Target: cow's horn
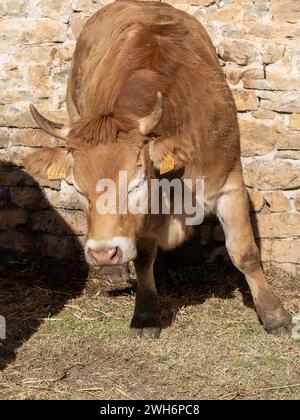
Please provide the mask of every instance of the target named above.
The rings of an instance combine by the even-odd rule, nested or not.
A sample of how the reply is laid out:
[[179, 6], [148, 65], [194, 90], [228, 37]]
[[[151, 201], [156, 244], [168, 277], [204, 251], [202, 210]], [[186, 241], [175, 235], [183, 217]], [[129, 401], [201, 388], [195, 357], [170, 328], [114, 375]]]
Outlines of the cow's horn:
[[62, 124], [50, 121], [40, 114], [34, 106], [34, 105], [30, 104], [30, 110], [33, 118], [40, 128], [45, 132], [50, 135], [63, 140], [67, 140], [66, 139], [69, 133], [70, 129]]
[[147, 116], [139, 120], [139, 127], [141, 132], [145, 135], [149, 134], [160, 122], [163, 116], [164, 107], [163, 102], [163, 97], [161, 92], [157, 92], [157, 99], [156, 104], [153, 111]]

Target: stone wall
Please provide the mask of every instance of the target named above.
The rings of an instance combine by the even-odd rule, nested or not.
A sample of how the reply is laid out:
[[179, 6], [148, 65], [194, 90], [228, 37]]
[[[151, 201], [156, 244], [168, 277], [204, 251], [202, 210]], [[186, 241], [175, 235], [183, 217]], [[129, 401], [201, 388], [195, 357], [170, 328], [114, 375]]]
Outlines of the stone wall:
[[[253, 223], [261, 250], [262, 261], [273, 261], [294, 272], [300, 271], [300, 49], [300, 0], [168, 0], [171, 4], [192, 14], [204, 24], [217, 48], [221, 63], [235, 98], [240, 124], [245, 181], [248, 188], [251, 202]], [[25, 251], [37, 250], [55, 256], [59, 245], [61, 255], [68, 255], [71, 241], [67, 239], [75, 231], [80, 240], [84, 230], [84, 217], [78, 209], [77, 198], [71, 186], [65, 183], [51, 182], [44, 184], [45, 199], [42, 192], [31, 178], [18, 168], [7, 167], [7, 163], [19, 164], [24, 154], [32, 148], [47, 145], [57, 145], [57, 140], [50, 138], [37, 129], [29, 113], [28, 104], [32, 102], [53, 120], [67, 120], [65, 108], [65, 92], [69, 68], [76, 40], [84, 23], [93, 12], [109, 1], [91, 0], [1, 0], [0, 7], [0, 171], [0, 247]], [[223, 240], [219, 227], [205, 227], [206, 238], [212, 235], [218, 243]], [[54, 206], [55, 210], [49, 209], [49, 202]]]

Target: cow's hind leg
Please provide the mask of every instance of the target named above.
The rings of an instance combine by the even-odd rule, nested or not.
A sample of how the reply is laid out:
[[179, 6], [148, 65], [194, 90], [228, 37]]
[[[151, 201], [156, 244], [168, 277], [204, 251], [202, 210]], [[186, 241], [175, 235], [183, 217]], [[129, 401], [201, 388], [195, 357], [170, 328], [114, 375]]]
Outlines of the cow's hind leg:
[[226, 247], [233, 263], [240, 271], [244, 273], [252, 294], [256, 310], [267, 332], [277, 335], [290, 332], [291, 326], [291, 316], [284, 308], [279, 298], [276, 296], [267, 283], [261, 268], [259, 253], [255, 243], [248, 210], [248, 199], [246, 190], [241, 180], [241, 175], [238, 173], [230, 177], [225, 186], [223, 194], [219, 197], [217, 208], [217, 214], [223, 227], [226, 239]]
[[135, 310], [131, 323], [131, 334], [135, 337], [141, 337], [158, 338], [160, 333], [160, 324], [161, 320], [160, 313], [160, 306], [155, 284], [153, 270], [153, 266], [157, 252], [157, 245], [155, 241], [147, 238], [139, 240], [137, 247], [138, 253], [135, 263], [134, 261], [137, 275], [137, 286]]

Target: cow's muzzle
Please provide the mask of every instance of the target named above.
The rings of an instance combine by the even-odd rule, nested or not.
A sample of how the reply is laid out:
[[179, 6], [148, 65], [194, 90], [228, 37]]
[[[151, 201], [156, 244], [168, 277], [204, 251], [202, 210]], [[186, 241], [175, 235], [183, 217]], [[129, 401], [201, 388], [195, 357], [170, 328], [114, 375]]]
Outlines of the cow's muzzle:
[[122, 237], [118, 237], [108, 241], [97, 241], [90, 239], [86, 241], [85, 251], [86, 259], [88, 263], [94, 266], [108, 266], [124, 264], [128, 262], [136, 257], [136, 249], [134, 245], [126, 238]]

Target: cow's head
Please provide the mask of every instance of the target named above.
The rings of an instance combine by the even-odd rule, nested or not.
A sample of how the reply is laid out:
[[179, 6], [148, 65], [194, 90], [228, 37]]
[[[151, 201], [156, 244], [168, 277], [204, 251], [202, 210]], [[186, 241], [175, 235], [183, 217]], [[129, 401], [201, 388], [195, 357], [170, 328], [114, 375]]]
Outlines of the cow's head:
[[[148, 217], [144, 214], [133, 214], [129, 211], [124, 211], [124, 197], [119, 195], [120, 172], [126, 173], [128, 189], [127, 197], [129, 207], [131, 201], [145, 200], [145, 188], [147, 188], [152, 169], [147, 142], [145, 138], [159, 123], [163, 115], [163, 102], [162, 95], [158, 93], [155, 107], [149, 115], [143, 118], [138, 118], [134, 116], [122, 116], [106, 115], [92, 119], [82, 120], [68, 127], [50, 121], [45, 118], [31, 105], [31, 112], [36, 122], [43, 131], [64, 141], [62, 147], [40, 149], [26, 157], [25, 167], [34, 176], [51, 179], [65, 179], [74, 185], [80, 195], [83, 206], [87, 216], [88, 230], [85, 246], [85, 253], [87, 262], [93, 265], [110, 265], [126, 263], [136, 257], [136, 244], [138, 239], [143, 233]], [[116, 185], [116, 201], [109, 196], [114, 193], [114, 186], [108, 190], [102, 189], [100, 184], [105, 180], [110, 180]], [[102, 203], [106, 210], [114, 201], [116, 205], [116, 212], [104, 214], [99, 207]]]

